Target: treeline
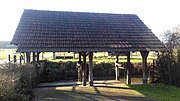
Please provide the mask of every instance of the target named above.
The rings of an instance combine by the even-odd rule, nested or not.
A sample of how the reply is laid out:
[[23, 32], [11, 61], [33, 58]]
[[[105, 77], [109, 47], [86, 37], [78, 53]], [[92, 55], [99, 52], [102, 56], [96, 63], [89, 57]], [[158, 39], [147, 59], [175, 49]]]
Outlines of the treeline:
[[7, 49], [18, 48], [14, 45], [10, 44], [10, 41], [0, 41], [0, 48], [5, 49]]

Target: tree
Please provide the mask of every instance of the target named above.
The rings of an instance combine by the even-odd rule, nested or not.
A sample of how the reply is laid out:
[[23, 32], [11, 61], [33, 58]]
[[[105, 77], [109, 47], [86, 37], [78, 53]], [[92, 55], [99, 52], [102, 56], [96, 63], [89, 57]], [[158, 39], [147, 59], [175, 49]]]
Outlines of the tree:
[[[177, 62], [180, 62], [180, 24], [178, 27], [174, 27], [173, 29], [165, 31], [164, 35], [163, 36], [163, 40], [169, 51], [169, 53], [172, 57], [174, 55], [176, 58]], [[176, 52], [172, 51], [175, 50], [176, 50]]]
[[177, 85], [175, 86], [180, 86], [180, 73], [179, 75], [180, 69], [180, 26], [176, 27], [173, 28], [173, 29], [165, 31], [164, 35], [163, 36], [163, 40], [165, 44], [168, 49], [168, 52], [164, 53], [158, 57], [157, 62], [157, 67], [156, 69], [159, 75], [159, 79], [157, 79], [161, 82], [168, 84]]

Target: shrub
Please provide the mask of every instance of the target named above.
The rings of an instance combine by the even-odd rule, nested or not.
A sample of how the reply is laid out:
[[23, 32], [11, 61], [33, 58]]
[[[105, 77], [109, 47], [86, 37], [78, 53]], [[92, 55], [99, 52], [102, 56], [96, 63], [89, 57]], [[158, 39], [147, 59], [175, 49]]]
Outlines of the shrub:
[[[44, 70], [40, 75], [40, 81], [43, 82], [52, 82], [64, 80], [76, 80], [77, 78], [76, 62], [59, 62], [61, 63], [46, 61]], [[93, 71], [93, 75], [94, 77], [109, 76], [115, 76], [115, 64], [111, 62], [105, 63], [101, 62], [101, 63], [94, 64]], [[132, 70], [132, 74], [135, 75], [142, 75], [142, 64], [140, 63], [138, 64], [137, 65], [136, 63], [135, 68], [133, 64], [131, 64]], [[120, 75], [125, 75], [123, 74], [127, 71], [123, 70], [120, 70]], [[122, 63], [125, 68], [127, 68], [126, 63]], [[88, 68], [87, 69], [87, 77], [88, 75]], [[88, 67], [88, 65], [86, 66]]]
[[114, 66], [115, 68], [114, 63], [100, 63], [98, 64], [94, 64], [93, 72], [94, 76], [111, 76], [115, 75], [115, 73], [114, 70], [115, 72], [114, 68], [115, 70]]
[[7, 67], [5, 68], [1, 68], [0, 71], [0, 101], [30, 101], [32, 98], [32, 82], [36, 75], [35, 74], [34, 67], [32, 65], [28, 64], [29, 65], [24, 65], [21, 67], [19, 67], [15, 64], [10, 64], [4, 67]]
[[40, 81], [43, 82], [51, 82], [63, 80], [73, 80], [77, 78], [76, 75], [77, 77], [76, 70], [76, 63], [74, 62], [59, 62], [61, 63], [47, 61], [45, 65], [44, 71], [40, 74]]
[[[169, 55], [167, 54], [163, 54], [159, 56], [157, 60], [157, 64], [156, 62], [157, 66], [156, 69], [158, 78], [157, 82], [161, 82], [165, 84], [169, 84], [177, 86], [180, 86], [180, 63], [177, 63], [173, 57], [169, 57]], [[169, 64], [169, 68], [168, 66]]]

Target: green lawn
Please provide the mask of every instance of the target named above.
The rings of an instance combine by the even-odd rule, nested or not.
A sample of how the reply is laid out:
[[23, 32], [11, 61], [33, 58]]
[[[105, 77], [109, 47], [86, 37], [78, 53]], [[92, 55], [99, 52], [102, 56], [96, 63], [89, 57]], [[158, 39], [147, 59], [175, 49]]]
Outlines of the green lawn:
[[148, 85], [129, 85], [131, 88], [145, 95], [150, 97], [151, 98], [157, 101], [180, 101], [180, 88], [175, 87], [173, 86], [169, 86], [161, 84], [150, 84]]

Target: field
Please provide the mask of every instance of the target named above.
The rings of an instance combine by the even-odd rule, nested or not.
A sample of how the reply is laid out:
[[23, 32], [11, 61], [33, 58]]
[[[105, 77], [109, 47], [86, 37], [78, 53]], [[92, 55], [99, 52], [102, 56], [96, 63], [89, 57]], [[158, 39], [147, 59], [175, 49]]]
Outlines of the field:
[[[70, 59], [66, 59], [60, 58], [62, 59], [57, 59], [53, 60], [53, 53], [51, 52], [45, 52], [40, 54], [40, 60], [46, 60], [44, 59], [57, 62], [62, 61], [64, 62], [69, 61], [78, 61], [78, 56], [77, 52], [75, 55], [73, 52], [56, 52], [56, 56], [66, 57], [69, 56], [74, 57]], [[111, 56], [106, 52], [96, 52], [98, 53], [94, 53], [94, 58], [93, 58], [94, 60], [92, 61], [97, 62], [115, 62], [115, 56]], [[13, 55], [17, 55], [17, 59], [19, 59], [20, 53], [16, 53], [16, 49], [0, 49], [0, 60], [6, 60], [7, 62], [8, 58], [8, 54], [9, 55], [11, 56], [11, 60], [13, 59]], [[134, 63], [134, 62], [139, 63], [137, 62], [142, 62], [142, 60], [141, 56], [139, 52], [133, 52], [135, 53], [131, 53], [131, 62]], [[148, 62], [152, 62], [154, 58], [155, 60], [157, 57], [155, 52], [150, 52], [149, 56], [148, 57]], [[120, 56], [119, 59], [120, 57], [119, 61], [122, 62], [126, 62], [126, 56]], [[87, 60], [88, 62], [88, 58], [87, 56]]]

